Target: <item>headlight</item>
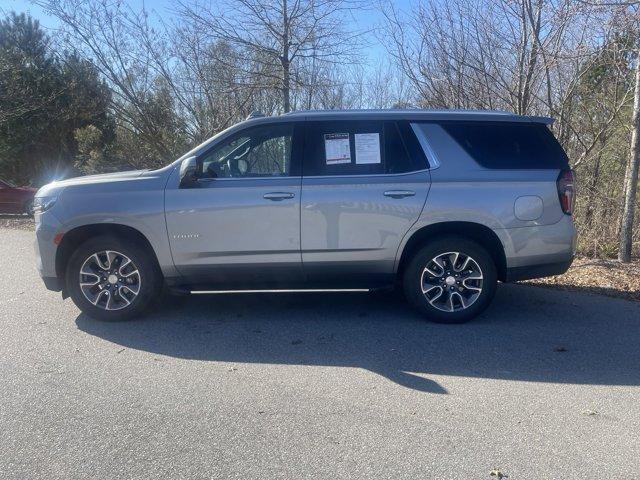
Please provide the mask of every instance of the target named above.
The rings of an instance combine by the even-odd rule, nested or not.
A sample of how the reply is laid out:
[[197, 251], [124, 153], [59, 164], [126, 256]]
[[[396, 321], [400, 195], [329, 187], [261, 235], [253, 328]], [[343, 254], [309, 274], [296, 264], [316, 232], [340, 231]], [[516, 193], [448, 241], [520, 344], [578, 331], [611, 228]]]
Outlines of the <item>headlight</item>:
[[33, 207], [35, 214], [40, 214], [50, 209], [55, 203], [57, 199], [57, 196], [48, 196], [46, 197], [38, 197], [34, 198], [34, 202]]

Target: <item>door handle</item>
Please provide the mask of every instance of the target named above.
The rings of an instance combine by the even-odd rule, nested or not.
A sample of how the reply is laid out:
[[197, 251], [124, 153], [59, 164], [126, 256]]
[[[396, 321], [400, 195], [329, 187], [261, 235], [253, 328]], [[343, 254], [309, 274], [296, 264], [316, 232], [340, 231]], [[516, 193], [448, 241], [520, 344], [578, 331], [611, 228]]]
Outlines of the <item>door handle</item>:
[[263, 195], [263, 198], [268, 200], [277, 201], [281, 201], [281, 200], [294, 198], [295, 194], [290, 192], [270, 192]]
[[384, 196], [390, 197], [393, 198], [402, 198], [416, 195], [414, 191], [406, 190], [389, 190], [384, 192]]

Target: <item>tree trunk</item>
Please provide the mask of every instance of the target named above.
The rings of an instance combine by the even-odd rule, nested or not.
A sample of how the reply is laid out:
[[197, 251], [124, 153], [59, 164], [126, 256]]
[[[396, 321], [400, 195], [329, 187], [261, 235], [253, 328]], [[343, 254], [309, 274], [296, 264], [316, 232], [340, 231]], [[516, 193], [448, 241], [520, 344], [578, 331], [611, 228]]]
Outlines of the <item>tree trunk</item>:
[[282, 60], [283, 78], [282, 90], [283, 100], [283, 107], [284, 113], [290, 112], [290, 62], [284, 59]]
[[630, 154], [625, 176], [624, 202], [620, 234], [620, 242], [618, 260], [625, 263], [631, 262], [633, 230], [634, 215], [638, 177], [638, 170], [640, 163], [640, 49], [638, 49], [636, 57], [634, 102], [632, 118], [632, 134]]
[[290, 110], [290, 85], [291, 79], [290, 75], [291, 59], [289, 58], [290, 37], [290, 20], [288, 14], [287, 0], [283, 0], [282, 3], [283, 18], [282, 43], [282, 54], [281, 58], [282, 74], [282, 84], [283, 106], [284, 113], [288, 113]]

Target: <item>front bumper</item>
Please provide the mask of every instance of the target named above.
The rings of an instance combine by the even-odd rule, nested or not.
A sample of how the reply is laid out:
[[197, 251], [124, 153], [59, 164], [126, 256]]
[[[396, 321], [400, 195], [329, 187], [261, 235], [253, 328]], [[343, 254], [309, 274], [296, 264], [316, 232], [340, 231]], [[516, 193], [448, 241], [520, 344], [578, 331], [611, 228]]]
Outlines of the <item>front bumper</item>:
[[63, 287], [62, 282], [58, 277], [42, 277], [42, 279], [47, 289], [53, 291], [58, 292], [62, 291]]
[[63, 230], [60, 223], [50, 211], [43, 214], [36, 214], [35, 219], [35, 228], [36, 238], [35, 243], [36, 265], [38, 272], [45, 284], [46, 288], [56, 291], [60, 291], [62, 286], [56, 270], [56, 255], [58, 246], [54, 242], [55, 235]]

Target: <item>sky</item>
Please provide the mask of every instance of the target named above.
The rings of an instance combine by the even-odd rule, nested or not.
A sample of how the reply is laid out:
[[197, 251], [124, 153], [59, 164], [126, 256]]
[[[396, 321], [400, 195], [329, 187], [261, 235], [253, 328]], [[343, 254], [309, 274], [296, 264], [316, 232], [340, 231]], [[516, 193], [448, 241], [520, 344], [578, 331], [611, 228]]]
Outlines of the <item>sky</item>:
[[[19, 13], [26, 12], [40, 21], [41, 26], [48, 30], [52, 31], [59, 26], [58, 20], [46, 14], [44, 10], [39, 7], [34, 5], [28, 0], [0, 0], [0, 17], [12, 11]], [[382, 14], [376, 9], [372, 8], [365, 11], [359, 11], [354, 13], [354, 29], [359, 30], [373, 30], [383, 19]], [[125, 0], [125, 2], [130, 4], [134, 9], [144, 7], [150, 11], [154, 11], [162, 17], [167, 18], [171, 15], [170, 8], [174, 2], [171, 0]], [[370, 46], [366, 50], [367, 60], [366, 64], [371, 65], [379, 64], [386, 57], [386, 52], [384, 47], [373, 34], [370, 39]], [[411, 0], [391, 0], [398, 8], [405, 9], [409, 7]]]

